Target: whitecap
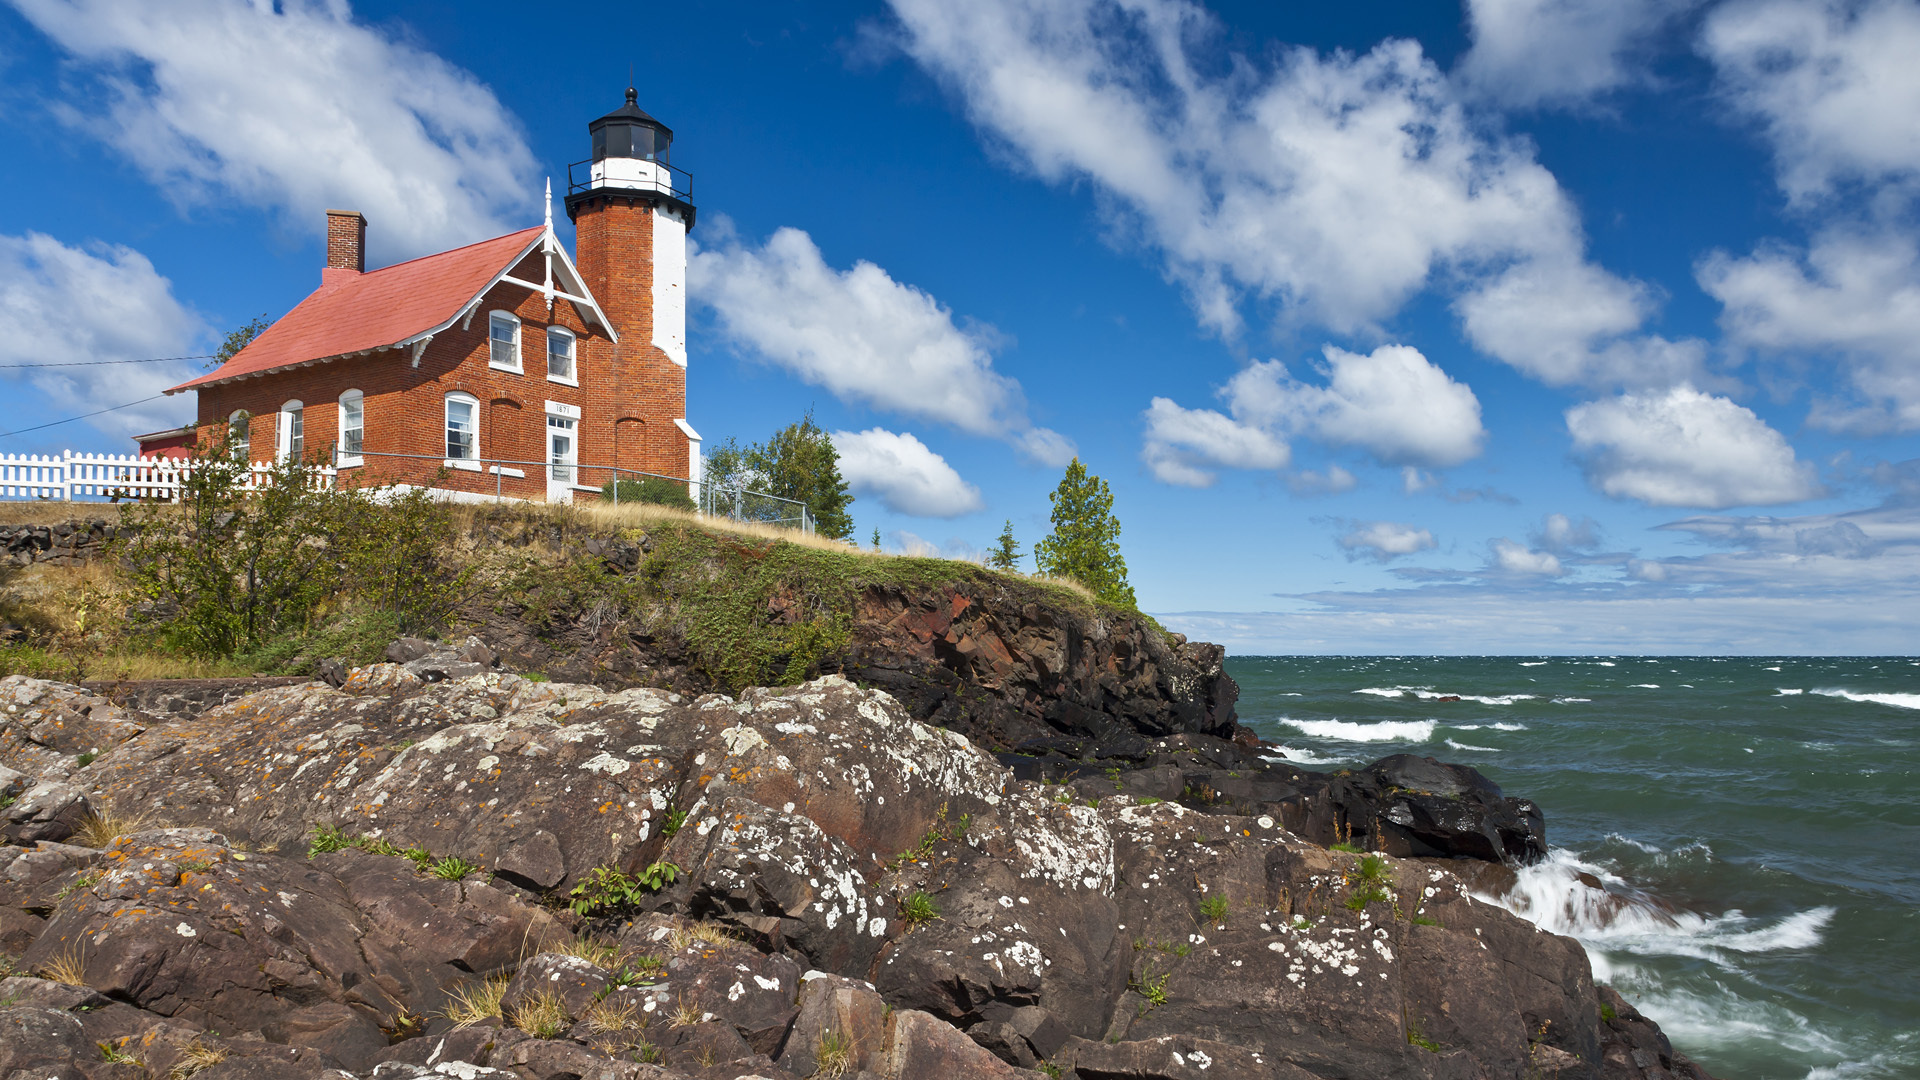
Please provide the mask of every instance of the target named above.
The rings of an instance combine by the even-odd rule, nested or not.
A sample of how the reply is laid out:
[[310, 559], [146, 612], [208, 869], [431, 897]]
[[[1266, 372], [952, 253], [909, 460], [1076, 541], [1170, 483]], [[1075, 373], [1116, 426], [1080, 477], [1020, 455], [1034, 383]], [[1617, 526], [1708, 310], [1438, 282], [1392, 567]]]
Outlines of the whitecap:
[[1780, 666], [1769, 666], [1762, 669], [1774, 672], [1779, 672], [1782, 670]]
[[1372, 695], [1389, 698], [1403, 697], [1407, 691], [1402, 688], [1363, 688], [1353, 692], [1355, 693]]
[[1557, 697], [1552, 700], [1552, 704], [1585, 703], [1590, 703], [1592, 699], [1581, 697], [1570, 697]]
[[1411, 693], [1421, 700], [1455, 699], [1490, 705], [1507, 705], [1520, 701], [1535, 700], [1537, 696], [1530, 694], [1493, 695], [1489, 696], [1453, 693], [1423, 689], [1408, 688]]
[[1445, 740], [1446, 745], [1455, 750], [1460, 751], [1491, 752], [1497, 752], [1497, 748], [1487, 747], [1461, 743], [1450, 738]]
[[1595, 666], [1601, 666], [1612, 667], [1617, 666], [1613, 661], [1599, 661], [1594, 662]]
[[1858, 693], [1842, 689], [1814, 689], [1814, 694], [1858, 702], [1873, 703], [1908, 709], [1920, 709], [1920, 694], [1904, 693]]
[[1638, 688], [1657, 689], [1661, 688], [1659, 684], [1632, 684], [1634, 688]]
[[1520, 662], [1519, 666], [1523, 667], [1542, 666], [1551, 662], [1547, 661], [1534, 661], [1532, 662]]
[[1347, 742], [1381, 742], [1388, 741], [1425, 742], [1430, 740], [1436, 724], [1434, 720], [1361, 723], [1333, 720], [1306, 720], [1282, 719], [1280, 722], [1295, 729], [1308, 736]]
[[1776, 693], [1779, 696], [1792, 696], [1801, 695], [1805, 693], [1804, 689], [1777, 688]]
[[1471, 731], [1487, 729], [1502, 731], [1519, 731], [1528, 730], [1526, 724], [1498, 722], [1489, 724], [1470, 724], [1448, 725], [1458, 731]]

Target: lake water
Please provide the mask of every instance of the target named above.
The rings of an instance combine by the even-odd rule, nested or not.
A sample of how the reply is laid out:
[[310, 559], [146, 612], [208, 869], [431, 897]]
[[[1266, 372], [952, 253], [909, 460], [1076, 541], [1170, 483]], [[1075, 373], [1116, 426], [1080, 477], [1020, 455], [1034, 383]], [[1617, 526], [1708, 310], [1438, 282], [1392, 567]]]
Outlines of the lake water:
[[[1442, 658], [1238, 657], [1227, 668], [1241, 686], [1240, 719], [1309, 768], [1355, 767], [1391, 753], [1410, 752], [1475, 766], [1512, 794], [1536, 800], [1546, 815], [1552, 858], [1522, 874], [1522, 888], [1506, 903], [1539, 924], [1583, 941], [1599, 981], [1612, 985], [1660, 1024], [1679, 1049], [1729, 1080], [1920, 1077], [1920, 685], [1920, 661], [1908, 659], [1556, 657]], [[1648, 902], [1610, 920], [1581, 903], [1574, 871], [1596, 874], [1616, 893]]]

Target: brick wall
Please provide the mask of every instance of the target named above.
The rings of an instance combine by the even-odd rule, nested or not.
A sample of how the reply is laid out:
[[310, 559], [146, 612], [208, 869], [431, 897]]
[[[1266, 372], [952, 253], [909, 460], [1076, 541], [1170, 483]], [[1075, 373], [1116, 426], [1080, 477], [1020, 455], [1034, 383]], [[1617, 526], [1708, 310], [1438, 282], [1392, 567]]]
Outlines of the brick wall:
[[[546, 457], [546, 401], [580, 407], [577, 460], [583, 465], [621, 467], [679, 477], [687, 474], [688, 443], [672, 420], [685, 415], [685, 371], [650, 345], [650, 220], [641, 220], [638, 245], [623, 219], [610, 247], [592, 248], [582, 228], [582, 271], [591, 249], [602, 279], [588, 284], [620, 328], [624, 340], [617, 347], [597, 324], [587, 324], [569, 301], [556, 300], [550, 316], [540, 293], [504, 283], [489, 291], [464, 329], [457, 323], [432, 339], [415, 368], [406, 350], [385, 351], [203, 388], [198, 393], [199, 422], [217, 431], [234, 410], [249, 411], [252, 458], [265, 461], [275, 454], [279, 409], [290, 399], [304, 403], [304, 445], [310, 453], [324, 454], [339, 441], [339, 395], [354, 388], [363, 393], [365, 466], [343, 471], [343, 483], [407, 482], [488, 494], [497, 490], [493, 474], [454, 470], [437, 477], [445, 451], [444, 404], [447, 393], [461, 390], [479, 400], [479, 457], [541, 463]], [[522, 374], [489, 367], [489, 311], [508, 310], [520, 318]], [[552, 324], [575, 332], [578, 388], [547, 379], [546, 330]], [[500, 477], [498, 490], [510, 496], [545, 499], [548, 485], [540, 465], [521, 465], [525, 478]], [[545, 260], [536, 252], [511, 272], [524, 280], [542, 281]], [[577, 480], [597, 489], [609, 474], [583, 469]], [[382, 459], [376, 453], [423, 455], [423, 459]], [[595, 219], [582, 213], [583, 227]]]
[[327, 247], [327, 268], [344, 269], [359, 273], [365, 271], [364, 258], [366, 220], [359, 212], [330, 210], [327, 212], [328, 222]]

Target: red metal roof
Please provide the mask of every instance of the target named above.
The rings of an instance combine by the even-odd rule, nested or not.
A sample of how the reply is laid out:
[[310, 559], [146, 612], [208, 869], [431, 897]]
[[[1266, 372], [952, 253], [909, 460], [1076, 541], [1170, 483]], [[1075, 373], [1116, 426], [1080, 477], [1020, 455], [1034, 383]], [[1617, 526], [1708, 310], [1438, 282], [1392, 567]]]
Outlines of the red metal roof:
[[391, 347], [450, 323], [484, 288], [519, 261], [539, 239], [544, 229], [538, 226], [496, 238], [357, 275], [349, 271], [327, 271], [321, 286], [219, 368], [167, 390], [169, 394], [283, 369]]

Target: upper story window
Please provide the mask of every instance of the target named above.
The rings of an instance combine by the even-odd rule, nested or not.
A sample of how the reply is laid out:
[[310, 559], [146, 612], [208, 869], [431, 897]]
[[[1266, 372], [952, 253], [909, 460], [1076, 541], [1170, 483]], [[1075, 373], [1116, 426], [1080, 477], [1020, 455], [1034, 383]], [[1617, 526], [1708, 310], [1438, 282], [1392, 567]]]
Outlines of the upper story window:
[[576, 339], [572, 333], [558, 327], [550, 327], [546, 332], [547, 344], [548, 376], [551, 380], [577, 384], [576, 359]]
[[282, 460], [297, 459], [302, 456], [304, 449], [304, 407], [301, 401], [294, 400], [284, 403], [280, 410], [277, 427], [277, 456]]
[[445, 400], [446, 457], [449, 463], [477, 462], [478, 454], [477, 423], [478, 419], [478, 403], [476, 398], [464, 393], [449, 393]]
[[251, 416], [246, 410], [237, 410], [229, 416], [227, 428], [227, 447], [232, 456], [242, 461], [250, 460], [250, 436]]
[[360, 390], [348, 390], [342, 394], [339, 400], [339, 449], [343, 459], [352, 458], [351, 462], [343, 460], [341, 464], [359, 464], [364, 444], [364, 397]]
[[503, 311], [495, 311], [490, 314], [489, 364], [493, 368], [517, 372], [523, 371], [520, 353], [520, 320], [510, 313]]

